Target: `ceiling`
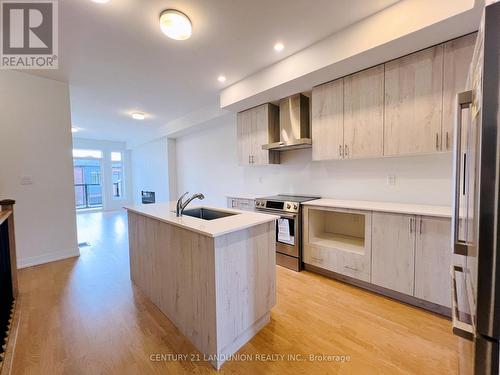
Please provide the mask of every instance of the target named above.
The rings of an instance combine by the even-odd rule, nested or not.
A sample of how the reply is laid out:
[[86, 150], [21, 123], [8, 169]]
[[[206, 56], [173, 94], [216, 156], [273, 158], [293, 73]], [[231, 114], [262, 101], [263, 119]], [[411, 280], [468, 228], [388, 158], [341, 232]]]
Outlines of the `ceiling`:
[[[398, 0], [192, 0], [181, 1], [157, 0], [111, 0], [105, 5], [86, 0], [65, 0], [59, 2], [59, 38], [60, 48], [59, 71], [30, 71], [34, 74], [67, 82], [70, 86], [72, 125], [82, 129], [77, 137], [126, 141], [131, 141], [200, 109], [218, 105], [220, 90], [388, 6]], [[160, 11], [170, 8], [178, 9], [189, 16], [193, 24], [193, 35], [188, 41], [176, 41], [169, 39], [161, 33], [158, 22]], [[147, 117], [142, 121], [130, 119], [130, 113], [135, 111], [144, 112]], [[283, 41], [286, 49], [280, 53], [273, 51], [275, 41]], [[228, 77], [223, 85], [216, 80], [220, 73]]]

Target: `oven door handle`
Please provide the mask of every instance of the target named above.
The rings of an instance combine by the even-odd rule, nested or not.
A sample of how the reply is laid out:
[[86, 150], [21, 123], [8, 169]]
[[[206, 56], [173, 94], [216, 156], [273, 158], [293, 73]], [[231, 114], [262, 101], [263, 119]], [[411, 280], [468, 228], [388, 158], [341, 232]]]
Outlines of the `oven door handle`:
[[298, 213], [287, 213], [283, 211], [279, 210], [271, 209], [266, 209], [256, 208], [256, 212], [263, 213], [267, 213], [267, 214], [280, 216], [284, 218], [293, 219], [297, 219], [298, 217]]
[[463, 268], [460, 266], [452, 265], [451, 268], [452, 304], [452, 330], [454, 334], [470, 341], [473, 341], [474, 331], [474, 325], [464, 322], [459, 319], [458, 296], [457, 291], [456, 280], [455, 276], [456, 272], [463, 272]]
[[282, 218], [283, 218], [295, 220], [297, 217], [297, 215], [291, 214], [276, 213]]

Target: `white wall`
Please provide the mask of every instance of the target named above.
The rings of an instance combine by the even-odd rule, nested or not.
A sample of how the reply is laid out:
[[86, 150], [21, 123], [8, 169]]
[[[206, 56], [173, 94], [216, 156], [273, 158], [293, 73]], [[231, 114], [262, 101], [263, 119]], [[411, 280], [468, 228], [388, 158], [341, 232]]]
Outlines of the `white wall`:
[[[103, 191], [103, 210], [116, 210], [121, 208], [131, 202], [133, 193], [131, 181], [131, 160], [130, 151], [126, 149], [126, 143], [103, 140], [86, 139], [75, 137], [73, 139], [73, 148], [80, 149], [101, 150], [103, 153], [103, 158], [101, 162], [102, 185]], [[112, 177], [111, 172], [112, 165], [110, 157], [111, 157], [111, 152], [117, 152], [115, 151], [122, 152], [123, 160], [123, 175], [124, 179], [123, 190], [123, 199], [117, 199], [113, 197]]]
[[156, 202], [166, 202], [170, 200], [169, 185], [169, 152], [168, 147], [169, 141], [164, 137], [131, 149], [132, 169], [132, 179], [133, 203], [141, 203], [141, 191], [154, 191], [156, 194]]
[[[236, 140], [236, 122], [235, 115], [231, 114], [202, 129], [177, 139], [176, 147], [178, 191], [203, 192], [206, 197], [205, 203], [226, 206], [225, 195], [252, 194], [262, 195], [282, 193], [316, 194], [325, 197], [349, 199], [387, 201], [445, 205], [451, 205], [451, 183], [452, 163], [451, 154], [357, 160], [315, 162], [311, 162], [311, 149], [282, 152], [282, 163], [278, 165], [238, 167]], [[387, 175], [396, 175], [396, 185], [387, 185]]]
[[[0, 71], [0, 198], [11, 198], [16, 200], [15, 211], [15, 220], [18, 268], [78, 255], [72, 161], [72, 147], [69, 93], [67, 84], [13, 71]], [[32, 184], [21, 185], [22, 176], [32, 179]]]

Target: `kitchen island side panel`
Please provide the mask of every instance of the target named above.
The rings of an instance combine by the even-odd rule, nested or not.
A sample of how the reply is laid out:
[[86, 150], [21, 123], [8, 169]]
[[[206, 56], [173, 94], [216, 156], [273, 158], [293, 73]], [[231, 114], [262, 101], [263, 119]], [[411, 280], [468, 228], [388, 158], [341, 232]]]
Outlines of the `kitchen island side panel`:
[[276, 302], [276, 256], [275, 221], [273, 221], [215, 238], [216, 290], [218, 352], [224, 355], [230, 355], [239, 349], [246, 337], [251, 337], [263, 327], [269, 321], [270, 311]]
[[191, 231], [128, 211], [129, 233], [130, 263], [131, 279], [192, 343], [199, 350], [204, 354], [213, 355], [217, 354], [216, 332], [214, 239]]

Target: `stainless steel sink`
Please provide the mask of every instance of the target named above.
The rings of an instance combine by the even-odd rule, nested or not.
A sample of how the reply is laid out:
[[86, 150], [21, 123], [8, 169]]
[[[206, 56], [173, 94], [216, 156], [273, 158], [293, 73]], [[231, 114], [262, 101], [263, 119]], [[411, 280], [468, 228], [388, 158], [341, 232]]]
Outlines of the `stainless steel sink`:
[[187, 209], [183, 211], [182, 215], [184, 215], [202, 219], [205, 220], [213, 220], [221, 218], [236, 215], [239, 213], [235, 213], [229, 212], [216, 210], [205, 208], [196, 208], [194, 209]]

